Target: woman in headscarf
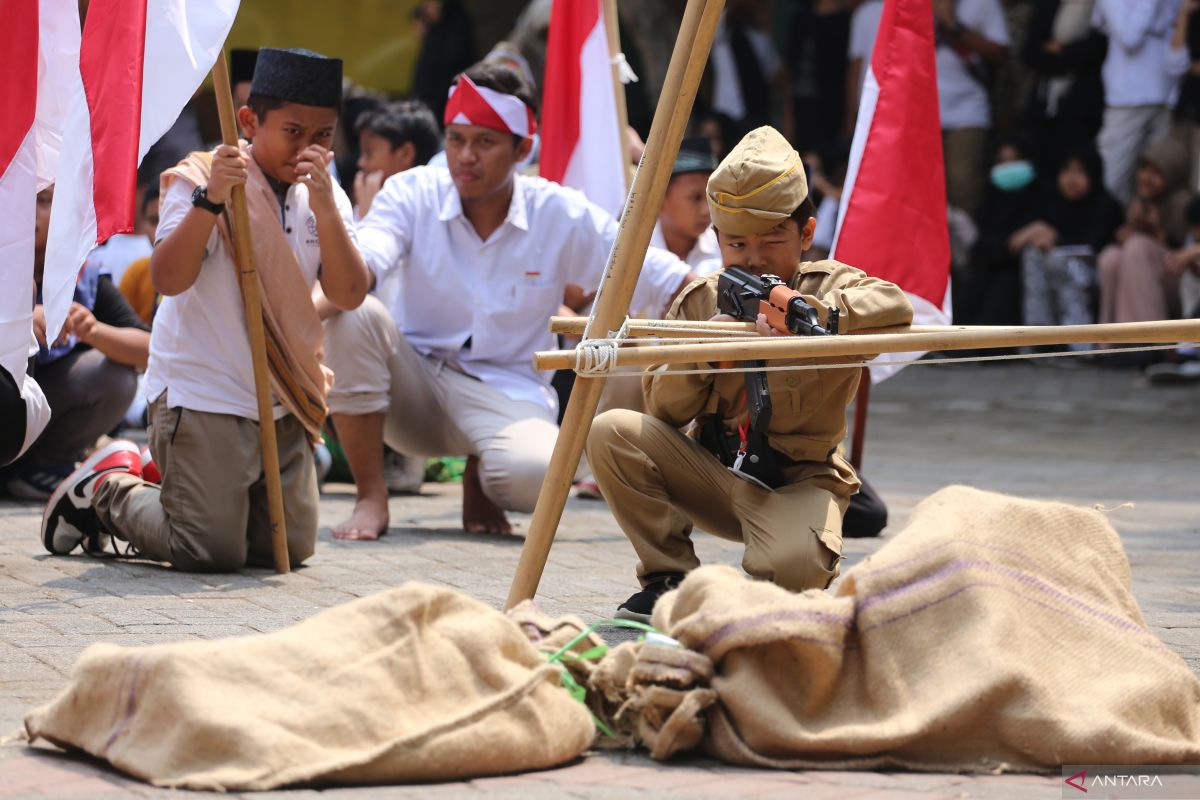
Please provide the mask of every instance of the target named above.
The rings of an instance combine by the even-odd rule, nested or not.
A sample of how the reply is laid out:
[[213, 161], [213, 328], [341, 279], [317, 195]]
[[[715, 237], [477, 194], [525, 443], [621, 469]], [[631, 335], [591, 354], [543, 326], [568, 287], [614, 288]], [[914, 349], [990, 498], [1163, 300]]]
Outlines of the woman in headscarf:
[[1013, 233], [1009, 241], [1010, 249], [1021, 254], [1023, 323], [1031, 325], [1088, 324], [1093, 322], [1093, 291], [1096, 284], [1095, 257], [1111, 240], [1124, 219], [1121, 207], [1105, 188], [1102, 179], [1102, 166], [1099, 154], [1091, 146], [1081, 146], [1069, 151], [1059, 167], [1055, 181], [1046, 187], [1039, 201], [1035, 220]]
[[1168, 250], [1182, 246], [1188, 232], [1185, 210], [1191, 196], [1184, 185], [1188, 174], [1187, 150], [1177, 141], [1167, 138], [1150, 145], [1138, 162], [1135, 174], [1135, 195], [1127, 210], [1125, 223], [1116, 231], [1116, 242], [1102, 252], [1098, 262], [1100, 286], [1100, 322], [1123, 322], [1168, 319], [1176, 312], [1178, 277], [1166, 267]]

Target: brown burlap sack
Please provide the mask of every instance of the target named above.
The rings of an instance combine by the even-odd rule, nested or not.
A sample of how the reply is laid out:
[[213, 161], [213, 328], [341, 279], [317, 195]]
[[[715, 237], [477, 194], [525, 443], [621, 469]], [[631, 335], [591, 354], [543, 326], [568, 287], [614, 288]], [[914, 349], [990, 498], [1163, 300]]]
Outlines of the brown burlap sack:
[[232, 790], [258, 790], [299, 783], [399, 783], [463, 778], [547, 768], [577, 757], [591, 744], [595, 729], [588, 711], [561, 687], [559, 668], [548, 664], [513, 621], [491, 608], [449, 589], [412, 584], [340, 606], [277, 633], [236, 639], [129, 648], [97, 644], [82, 654], [69, 687], [56, 700], [26, 715], [27, 735], [86, 751], [139, 778], [161, 786]]
[[[643, 740], [660, 759], [692, 745], [696, 726], [707, 722], [702, 747], [713, 756], [737, 764], [785, 768], [816, 766], [893, 766], [933, 770], [1051, 770], [1064, 763], [1141, 764], [1200, 763], [1200, 680], [1147, 629], [1130, 590], [1130, 570], [1118, 536], [1101, 513], [1060, 504], [1016, 499], [954, 486], [934, 494], [916, 509], [907, 528], [871, 557], [847, 573], [835, 596], [817, 590], [795, 595], [768, 583], [751, 581], [726, 566], [697, 569], [655, 608], [654, 625], [713, 663], [714, 677], [684, 685], [676, 676], [664, 684], [675, 692], [670, 708], [637, 727]], [[632, 678], [637, 666], [626, 663], [619, 680], [633, 703], [653, 689]], [[635, 662], [662, 663], [662, 655], [644, 647]], [[596, 680], [614, 682], [608, 665], [601, 665]], [[717, 696], [705, 712], [702, 692], [710, 687]]]

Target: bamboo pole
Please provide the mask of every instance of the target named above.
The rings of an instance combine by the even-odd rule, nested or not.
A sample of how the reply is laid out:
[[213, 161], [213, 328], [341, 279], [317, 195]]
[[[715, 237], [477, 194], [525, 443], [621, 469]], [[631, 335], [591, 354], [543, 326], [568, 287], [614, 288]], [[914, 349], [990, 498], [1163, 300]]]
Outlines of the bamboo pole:
[[[618, 231], [595, 302], [593, 327], [584, 337], [617, 329], [627, 313], [672, 170], [725, 0], [688, 0], [646, 147], [621, 216]], [[575, 382], [546, 475], [542, 485], [506, 604], [508, 608], [535, 595], [605, 381], [601, 378], [580, 378]]]
[[[260, 281], [255, 267], [245, 188], [240, 185], [233, 187], [229, 201], [230, 231], [240, 278], [254, 374], [259, 420], [262, 463], [267, 492], [270, 535], [276, 571], [282, 575], [290, 570], [279, 462], [262, 311]], [[227, 65], [223, 51], [217, 57], [212, 73], [223, 143], [238, 147], [238, 136]]]
[[[839, 358], [876, 355], [893, 352], [911, 352], [1073, 344], [1165, 344], [1200, 340], [1200, 319], [1065, 326], [1015, 326], [996, 328], [953, 330], [941, 332], [876, 334], [811, 337], [785, 336], [739, 341], [692, 344], [661, 345], [657, 347], [618, 349], [614, 367], [671, 364], [711, 363], [723, 361], [772, 360], [810, 358]], [[534, 365], [537, 370], [571, 369], [576, 365], [575, 350], [535, 352]]]
[[857, 471], [861, 469], [865, 447], [865, 436], [871, 381], [870, 367], [863, 367], [860, 371], [860, 384], [856, 393], [854, 419], [850, 457], [851, 466]]
[[628, 134], [627, 104], [624, 84], [621, 79], [621, 70], [617, 59], [622, 53], [620, 41], [617, 0], [603, 0], [604, 23], [607, 36], [616, 109], [619, 145], [626, 193], [632, 184], [633, 172]]
[[[758, 334], [754, 323], [736, 321], [732, 322], [692, 321], [680, 319], [665, 320], [649, 319], [629, 319], [627, 329], [628, 335], [632, 338], [642, 337], [681, 338], [720, 336], [740, 337]], [[572, 336], [582, 336], [587, 321], [586, 317], [566, 316], [551, 316], [549, 323], [550, 333]], [[913, 326], [903, 325], [851, 331], [850, 335], [873, 333], [943, 332], [949, 331], [967, 330], [967, 326]]]

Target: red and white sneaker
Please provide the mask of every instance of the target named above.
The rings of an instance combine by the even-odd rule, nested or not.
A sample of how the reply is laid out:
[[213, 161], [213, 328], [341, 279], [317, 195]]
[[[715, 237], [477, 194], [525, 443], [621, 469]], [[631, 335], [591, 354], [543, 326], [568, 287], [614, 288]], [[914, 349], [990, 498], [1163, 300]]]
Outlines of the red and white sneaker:
[[152, 455], [148, 446], [143, 446], [140, 451], [141, 477], [145, 481], [160, 486], [162, 479], [161, 473]]
[[41, 535], [44, 546], [52, 554], [67, 555], [87, 539], [95, 539], [99, 532], [99, 524], [91, 503], [97, 488], [108, 476], [117, 473], [127, 473], [141, 477], [141, 462], [138, 445], [128, 440], [114, 440], [96, 451], [77, 469], [61, 483], [51, 496], [44, 512], [41, 528]]
[[594, 478], [589, 478], [574, 482], [575, 497], [579, 498], [595, 500], [604, 500], [603, 495], [598, 484]]

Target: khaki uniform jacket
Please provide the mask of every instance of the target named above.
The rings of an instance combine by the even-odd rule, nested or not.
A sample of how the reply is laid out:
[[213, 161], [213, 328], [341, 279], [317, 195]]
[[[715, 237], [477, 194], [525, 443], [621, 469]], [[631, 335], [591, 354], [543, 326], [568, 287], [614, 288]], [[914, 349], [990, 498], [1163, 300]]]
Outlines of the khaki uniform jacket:
[[[767, 372], [773, 411], [767, 435], [771, 447], [798, 464], [782, 464], [785, 477], [791, 482], [834, 469], [847, 489], [845, 497], [857, 490], [858, 483], [851, 468], [836, 452], [846, 433], [846, 409], [857, 391], [861, 370], [849, 368]], [[912, 323], [913, 308], [902, 290], [895, 284], [869, 276], [854, 267], [832, 260], [802, 263], [789, 284], [817, 309], [823, 326], [827, 321], [828, 309], [835, 304], [840, 310], [840, 332]], [[667, 372], [644, 375], [643, 386], [648, 413], [681, 429], [695, 419], [716, 415], [725, 421], [727, 431], [733, 431], [748, 418], [744, 398], [744, 373], [721, 373], [670, 375], [671, 370], [712, 369], [714, 364], [674, 364]], [[708, 320], [717, 313], [719, 272], [689, 285], [679, 294], [667, 315], [668, 319]], [[816, 364], [815, 358], [771, 362], [771, 366]]]

